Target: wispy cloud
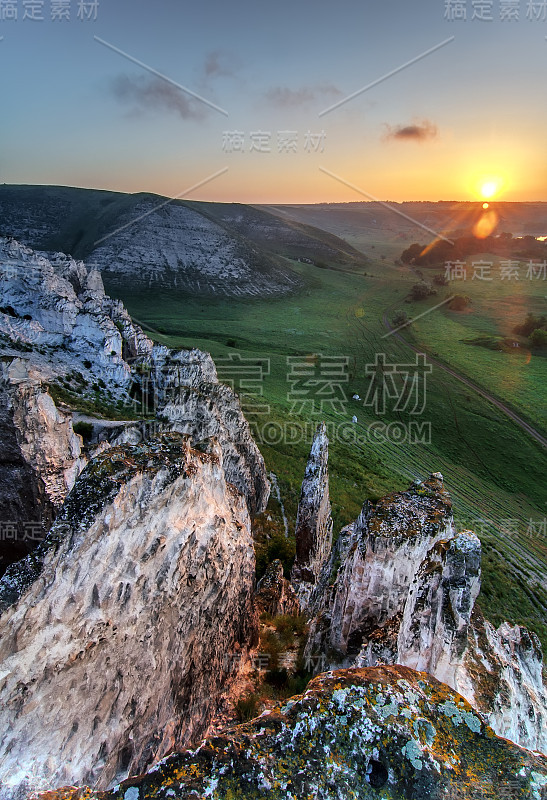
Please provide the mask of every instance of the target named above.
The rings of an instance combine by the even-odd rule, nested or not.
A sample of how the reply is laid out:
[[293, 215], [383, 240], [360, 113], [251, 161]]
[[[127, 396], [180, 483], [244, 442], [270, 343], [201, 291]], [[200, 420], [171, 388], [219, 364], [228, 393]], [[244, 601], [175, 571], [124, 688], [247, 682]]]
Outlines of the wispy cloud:
[[388, 141], [411, 141], [420, 143], [436, 139], [438, 136], [438, 127], [428, 120], [423, 121], [405, 125], [394, 126], [386, 125], [387, 130], [384, 138]]
[[203, 104], [185, 94], [176, 87], [155, 76], [133, 76], [121, 75], [112, 80], [111, 88], [114, 96], [119, 102], [128, 106], [132, 112], [151, 112], [161, 110], [175, 113], [184, 119], [202, 120], [207, 112]]
[[273, 87], [266, 91], [265, 96], [266, 100], [273, 105], [283, 108], [288, 108], [299, 107], [328, 97], [332, 98], [342, 96], [343, 92], [335, 86], [331, 84], [319, 84], [312, 86], [306, 86], [295, 89], [281, 86]]
[[206, 79], [218, 77], [235, 77], [237, 69], [236, 61], [233, 55], [224, 51], [218, 49], [209, 53], [206, 57], [203, 68], [203, 72]]

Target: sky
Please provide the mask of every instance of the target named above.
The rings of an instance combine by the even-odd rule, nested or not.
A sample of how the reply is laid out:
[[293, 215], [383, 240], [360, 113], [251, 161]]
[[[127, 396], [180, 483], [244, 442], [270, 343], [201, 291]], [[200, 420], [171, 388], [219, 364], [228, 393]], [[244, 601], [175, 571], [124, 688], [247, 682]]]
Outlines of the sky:
[[296, 203], [427, 200], [480, 200], [483, 183], [494, 184], [496, 199], [507, 201], [547, 201], [547, 161], [545, 157], [547, 48], [547, 0], [336, 0], [279, 0], [271, 4], [252, 0], [98, 0], [0, 0], [0, 183], [69, 185], [129, 192], [145, 191], [197, 200], [252, 203]]

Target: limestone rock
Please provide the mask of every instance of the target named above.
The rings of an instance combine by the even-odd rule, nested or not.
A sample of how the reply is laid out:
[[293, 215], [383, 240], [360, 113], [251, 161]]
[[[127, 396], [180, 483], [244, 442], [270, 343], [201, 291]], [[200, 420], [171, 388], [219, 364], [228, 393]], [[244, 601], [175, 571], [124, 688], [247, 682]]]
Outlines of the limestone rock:
[[542, 677], [543, 660], [538, 638], [519, 626], [502, 625], [497, 631], [473, 608], [480, 589], [481, 543], [471, 530], [455, 535], [449, 498], [443, 487], [442, 476], [437, 473], [424, 483], [416, 483], [406, 492], [386, 496], [375, 505], [365, 504], [359, 519], [341, 533], [319, 582], [322, 594], [304, 652], [307, 659], [325, 658], [332, 667], [343, 666], [371, 667], [383, 664], [398, 664], [426, 671], [460, 693], [484, 715], [498, 735], [509, 738], [521, 746], [547, 752], [547, 689]]
[[543, 678], [543, 655], [538, 636], [521, 626], [502, 623], [497, 630], [475, 610], [470, 628], [463, 666], [456, 674], [454, 684], [457, 690], [469, 698], [475, 707], [481, 711], [495, 732], [529, 749], [547, 753], [547, 686]]
[[259, 613], [265, 612], [273, 616], [288, 614], [293, 615], [298, 614], [300, 606], [297, 596], [291, 584], [283, 575], [283, 564], [278, 558], [269, 565], [264, 575], [258, 583], [255, 598], [255, 604]]
[[26, 461], [36, 472], [43, 481], [48, 499], [56, 509], [60, 508], [64, 500], [88, 460], [82, 452], [82, 438], [74, 432], [71, 413], [63, 411], [57, 407], [51, 396], [38, 380], [32, 380], [32, 371], [27, 381], [18, 383], [12, 376], [18, 365], [13, 363], [5, 372], [12, 387], [11, 396], [14, 423], [17, 429], [21, 451]]
[[188, 434], [196, 445], [203, 439], [216, 437], [222, 449], [227, 480], [243, 493], [247, 500], [251, 514], [259, 513], [265, 509], [269, 498], [270, 488], [263, 458], [253, 438], [248, 424], [242, 412], [238, 399], [231, 389], [223, 384], [198, 381], [190, 385], [178, 384], [175, 396], [170, 397], [168, 392], [166, 405], [160, 405], [159, 412], [168, 425], [169, 429]]
[[397, 662], [421, 671], [426, 671], [452, 686], [456, 686], [456, 672], [461, 665], [467, 647], [469, 627], [474, 604], [480, 590], [481, 542], [472, 531], [465, 531], [451, 539], [438, 542], [429, 552], [420, 567], [409, 590], [398, 638]]
[[329, 557], [332, 545], [332, 521], [329, 494], [328, 459], [328, 440], [325, 423], [321, 423], [314, 436], [302, 486], [295, 527], [296, 555], [291, 575], [291, 581], [304, 608], [309, 606], [310, 596], [322, 570]]
[[370, 669], [356, 669], [325, 673], [312, 681], [303, 695], [297, 696], [251, 722], [204, 741], [197, 750], [173, 754], [147, 774], [124, 782], [107, 793], [74, 789], [48, 793], [42, 800], [128, 800], [149, 799], [214, 800], [293, 800], [298, 797], [319, 800], [347, 800], [351, 798], [394, 800], [443, 800], [455, 797], [470, 800], [498, 800], [509, 795], [516, 800], [543, 800], [547, 783], [547, 759], [530, 753], [497, 736], [463, 698], [430, 676], [399, 666]]
[[[155, 345], [131, 319], [122, 303], [106, 296], [100, 273], [62, 254], [47, 257], [13, 240], [0, 237], [0, 293], [5, 304], [0, 312], [0, 348], [6, 359], [5, 373], [23, 455], [45, 485], [49, 499], [58, 509], [87, 460], [81, 451], [81, 439], [73, 433], [71, 412], [54, 401], [47, 386], [77, 374], [79, 383], [77, 392], [93, 402], [93, 389], [103, 386], [103, 400], [131, 402], [144, 421], [130, 426], [128, 433], [113, 431], [108, 440], [142, 442], [158, 431], [158, 414], [164, 420], [164, 427], [191, 434], [194, 445], [215, 436], [222, 447], [227, 479], [244, 493], [252, 514], [264, 509], [268, 500], [269, 488], [263, 459], [252, 437], [236, 396], [228, 387], [219, 384], [214, 363], [210, 355], [196, 349], [174, 352], [163, 346]], [[23, 355], [13, 344], [29, 349]]]
[[80, 781], [104, 788], [129, 775], [140, 773], [171, 750], [192, 743], [206, 732], [219, 695], [225, 691], [232, 675], [231, 653], [244, 651], [256, 635], [252, 598], [255, 560], [246, 499], [225, 481], [221, 449], [214, 440], [208, 449], [192, 451], [186, 438], [173, 434], [144, 445], [111, 448], [91, 462], [79, 477], [44, 543], [22, 562], [9, 568], [0, 585], [0, 728], [4, 731], [0, 748], [0, 797], [8, 798], [24, 791]]
[[450, 498], [443, 486], [442, 476], [435, 474], [426, 482], [412, 485], [406, 492], [390, 494], [375, 503], [366, 502], [359, 517], [343, 540], [344, 552], [339, 554], [339, 567], [334, 587], [318, 608], [318, 613], [328, 620], [328, 628], [321, 637], [316, 633], [317, 625], [312, 624], [307, 648], [333, 654], [333, 659], [342, 665], [352, 665], [370, 632], [404, 611], [409, 588], [420, 565], [431, 548], [437, 541], [452, 536], [455, 531]]

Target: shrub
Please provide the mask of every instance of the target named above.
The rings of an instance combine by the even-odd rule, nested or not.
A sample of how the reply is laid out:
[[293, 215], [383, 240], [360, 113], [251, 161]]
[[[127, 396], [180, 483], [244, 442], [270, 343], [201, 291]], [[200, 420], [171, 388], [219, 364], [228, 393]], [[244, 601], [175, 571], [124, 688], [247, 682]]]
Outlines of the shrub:
[[259, 707], [259, 696], [253, 693], [247, 697], [239, 699], [235, 704], [235, 711], [237, 718], [240, 722], [245, 722], [251, 720], [258, 715]]
[[276, 629], [280, 637], [282, 643], [286, 646], [293, 644], [294, 640], [294, 635], [303, 635], [306, 630], [307, 620], [305, 616], [301, 615], [296, 616], [290, 615], [279, 615], [272, 620], [272, 624]]
[[462, 311], [470, 304], [471, 300], [467, 295], [456, 294], [453, 298], [449, 306], [451, 311]]
[[531, 336], [535, 330], [547, 328], [547, 317], [543, 315], [540, 317], [528, 312], [525, 321], [521, 324], [516, 326], [513, 330], [514, 333], [527, 337]]
[[91, 423], [80, 421], [73, 425], [73, 429], [75, 433], [79, 434], [83, 439], [85, 443], [91, 440], [93, 433], [93, 426]]
[[285, 577], [289, 577], [295, 555], [295, 541], [286, 537], [284, 531], [273, 531], [266, 540], [255, 545], [256, 557], [256, 567], [257, 579], [261, 578], [265, 572], [268, 565], [273, 561], [277, 559], [282, 561]]
[[530, 345], [533, 347], [540, 348], [547, 346], [547, 330], [541, 329], [535, 329], [532, 333], [529, 338]]
[[279, 657], [282, 650], [281, 644], [275, 633], [271, 631], [266, 631], [260, 635], [260, 648], [262, 653], [269, 656], [269, 668], [273, 670], [279, 668]]
[[394, 314], [392, 322], [396, 327], [404, 325], [408, 322], [408, 316], [405, 311], [401, 310], [397, 310]]
[[434, 290], [432, 288], [430, 284], [424, 281], [420, 281], [412, 286], [411, 295], [414, 300], [421, 300], [426, 298], [432, 294], [434, 294]]

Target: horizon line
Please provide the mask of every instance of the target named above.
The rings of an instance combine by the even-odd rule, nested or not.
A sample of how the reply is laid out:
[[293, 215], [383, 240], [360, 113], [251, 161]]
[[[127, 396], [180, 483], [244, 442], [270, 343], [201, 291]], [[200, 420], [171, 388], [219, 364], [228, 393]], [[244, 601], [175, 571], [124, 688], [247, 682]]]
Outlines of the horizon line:
[[[331, 200], [306, 201], [302, 202], [288, 200], [284, 201], [220, 200], [207, 199], [189, 201], [196, 203], [238, 204], [252, 206], [312, 206], [335, 205], [372, 205], [386, 203], [396, 204], [415, 203], [433, 204], [448, 203], [464, 204], [482, 206], [484, 199], [463, 199], [449, 198], [421, 200], [417, 199], [395, 200], [391, 198], [373, 200], [349, 200], [345, 201]], [[144, 194], [156, 196], [163, 199], [171, 198], [172, 202], [185, 201], [184, 197], [177, 198], [151, 190], [143, 189], [135, 191], [130, 191], [118, 189], [109, 189], [93, 186], [82, 186], [70, 184], [42, 183], [13, 183], [1, 182], [0, 187], [19, 188], [47, 188], [72, 189], [82, 191], [92, 191], [133, 196]], [[488, 200], [490, 207], [504, 205], [547, 204], [547, 200], [533, 200]]]

